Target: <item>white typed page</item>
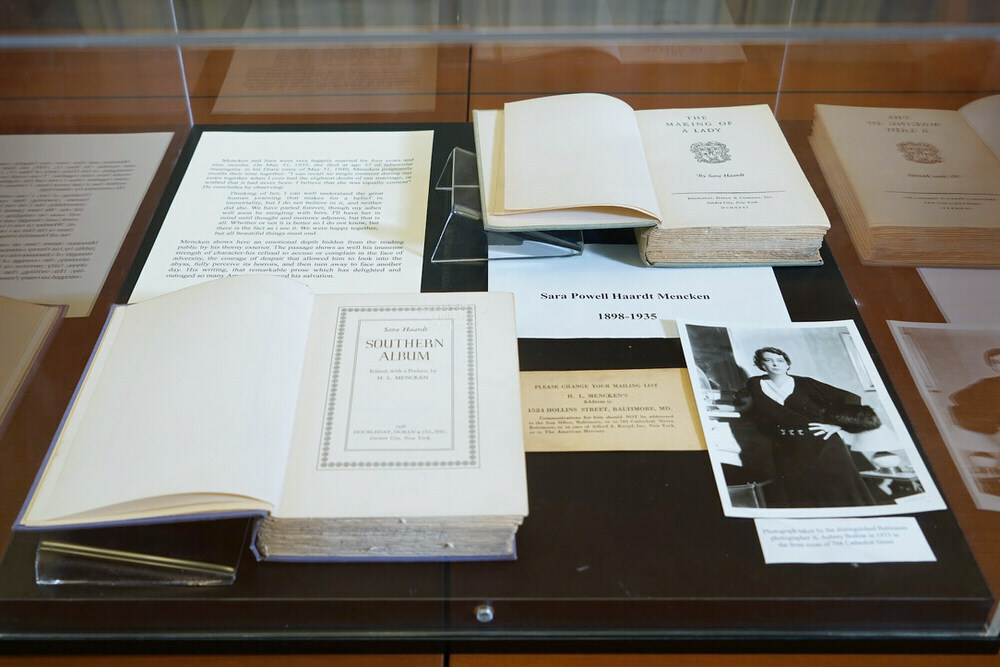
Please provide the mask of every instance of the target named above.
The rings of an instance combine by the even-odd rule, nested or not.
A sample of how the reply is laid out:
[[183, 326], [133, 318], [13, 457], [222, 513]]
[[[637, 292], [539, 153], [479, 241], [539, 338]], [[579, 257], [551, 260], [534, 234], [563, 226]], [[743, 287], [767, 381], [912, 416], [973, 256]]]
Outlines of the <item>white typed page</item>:
[[26, 135], [0, 136], [0, 295], [27, 301], [68, 306], [67, 317], [86, 317], [89, 313], [173, 135], [168, 132], [132, 134]]
[[129, 301], [136, 302], [212, 279], [243, 274], [264, 274], [288, 277], [307, 284], [314, 293], [418, 292], [420, 284], [433, 131], [409, 132], [206, 132], [202, 135]]

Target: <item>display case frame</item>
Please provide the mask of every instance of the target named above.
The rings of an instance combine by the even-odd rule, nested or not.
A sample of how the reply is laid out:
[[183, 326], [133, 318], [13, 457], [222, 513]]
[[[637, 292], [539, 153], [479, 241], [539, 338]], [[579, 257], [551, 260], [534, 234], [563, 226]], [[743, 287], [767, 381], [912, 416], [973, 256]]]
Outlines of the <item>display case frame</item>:
[[[995, 652], [998, 642], [989, 589], [1000, 590], [999, 518], [974, 506], [889, 331], [887, 320], [941, 322], [944, 318], [914, 267], [866, 267], [857, 257], [807, 142], [814, 103], [949, 109], [1000, 90], [1000, 10], [989, 2], [857, 3], [833, 12], [833, 4], [720, 2], [696, 10], [695, 3], [545, 3], [538, 13], [514, 3], [460, 2], [336, 3], [337, 13], [309, 3], [181, 2], [150, 1], [132, 5], [11, 3], [0, 28], [0, 125], [6, 134], [173, 131], [176, 135], [108, 275], [91, 317], [65, 320], [0, 438], [0, 522], [12, 525], [112, 304], [120, 301], [155, 234], [198, 134], [207, 128], [300, 129], [435, 127], [437, 138], [432, 173], [438, 174], [451, 147], [472, 147], [471, 110], [540, 95], [587, 91], [615, 94], [639, 109], [769, 103], [831, 220], [823, 268], [777, 269], [786, 301], [820, 307], [792, 319], [853, 319], [860, 325], [950, 505], [950, 511], [922, 523], [938, 544], [959, 544], [939, 572], [912, 572], [891, 583], [904, 568], [870, 568], [860, 577], [843, 567], [844, 588], [785, 604], [790, 596], [762, 592], [776, 566], [749, 568], [761, 588], [742, 593], [734, 580], [716, 597], [692, 567], [709, 549], [679, 560], [691, 590], [648, 584], [629, 590], [624, 552], [615, 552], [600, 584], [574, 584], [575, 568], [599, 566], [572, 560], [586, 525], [637, 532], [650, 529], [651, 517], [633, 524], [616, 514], [656, 485], [679, 490], [704, 475], [698, 453], [681, 453], [683, 475], [645, 478], [645, 487], [624, 493], [620, 507], [589, 506], [571, 493], [626, 488], [626, 479], [662, 464], [665, 459], [620, 452], [614, 468], [594, 454], [574, 454], [569, 470], [595, 486], [574, 489], [556, 455], [529, 455], [531, 497], [548, 509], [528, 518], [518, 564], [292, 566], [243, 562], [234, 587], [215, 591], [40, 589], [28, 579], [36, 539], [1, 530], [8, 554], [0, 572], [0, 648], [17, 651], [88, 650], [92, 641], [110, 641], [131, 651], [237, 650], [244, 645], [268, 651], [568, 652], [854, 650]], [[522, 370], [580, 367], [579, 359], [614, 360], [623, 368], [656, 358], [683, 365], [679, 347], [634, 339], [612, 350], [578, 339], [554, 349], [549, 341], [521, 340]], [[424, 290], [485, 289], [485, 266], [430, 266], [433, 243], [425, 253]], [[840, 568], [795, 565], [778, 576], [790, 588]], [[679, 534], [690, 535], [712, 512], [706, 494], [695, 513], [675, 516]], [[429, 184], [428, 239], [449, 202]], [[654, 572], [655, 551], [669, 548], [670, 540], [654, 539], [650, 552], [641, 549], [635, 572]], [[559, 519], [579, 501], [595, 522], [572, 529]], [[724, 561], [751, 559], [753, 541], [743, 534]], [[863, 603], [881, 582], [889, 593], [878, 610]], [[602, 554], [598, 536], [590, 536], [580, 546]], [[684, 496], [657, 498], [654, 509]], [[287, 82], [296, 67], [306, 81]], [[536, 530], [555, 531], [536, 542]]]

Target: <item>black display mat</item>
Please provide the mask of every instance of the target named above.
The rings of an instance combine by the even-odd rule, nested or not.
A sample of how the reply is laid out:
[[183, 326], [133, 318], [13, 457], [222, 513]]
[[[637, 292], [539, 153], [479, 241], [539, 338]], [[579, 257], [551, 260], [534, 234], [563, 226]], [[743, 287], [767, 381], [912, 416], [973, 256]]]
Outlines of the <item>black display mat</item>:
[[[158, 651], [252, 650], [593, 651], [692, 650], [863, 650], [872, 646], [902, 650], [996, 651], [996, 640], [982, 636], [993, 599], [953, 514], [946, 510], [915, 515], [938, 561], [932, 563], [764, 565], [752, 520], [724, 518], [706, 452], [528, 453], [529, 515], [518, 534], [518, 560], [503, 562], [299, 564], [255, 562], [244, 543], [235, 585], [215, 588], [36, 586], [33, 561], [40, 533], [16, 532], [0, 569], [0, 648], [47, 651], [92, 649], [92, 639], [114, 640], [120, 650]], [[260, 132], [435, 129], [422, 291], [486, 290], [486, 264], [431, 264], [429, 259], [448, 213], [449, 195], [433, 189], [452, 147], [474, 148], [469, 124], [436, 125], [234, 126], [194, 128], [119, 299], [126, 302], [203, 130]], [[519, 343], [521, 370], [551, 370], [684, 367], [683, 352], [677, 339], [522, 339]], [[865, 336], [856, 306], [827, 248], [822, 266], [774, 269], [792, 321], [853, 319]], [[210, 538], [237, 545], [246, 538], [246, 519], [156, 528], [156, 537], [191, 545]], [[631, 232], [588, 233], [589, 241], [632, 243]], [[96, 528], [67, 536], [77, 540], [102, 539]], [[488, 605], [494, 614], [490, 622], [477, 619], [476, 610]], [[877, 367], [886, 375], [869, 341]]]

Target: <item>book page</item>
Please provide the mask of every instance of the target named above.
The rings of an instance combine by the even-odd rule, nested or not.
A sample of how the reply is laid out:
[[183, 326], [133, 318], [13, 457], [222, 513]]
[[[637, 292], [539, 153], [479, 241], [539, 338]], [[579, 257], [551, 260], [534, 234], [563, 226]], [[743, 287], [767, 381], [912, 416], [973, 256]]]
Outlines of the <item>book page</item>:
[[944, 227], [994, 227], [1000, 224], [1000, 163], [957, 111], [875, 108], [816, 105], [816, 113], [862, 207], [869, 226]]
[[1000, 159], [1000, 95], [991, 95], [965, 105], [958, 110], [965, 119], [998, 159]]
[[506, 212], [563, 208], [620, 206], [633, 209], [659, 219], [659, 210], [653, 192], [633, 111], [628, 105], [613, 97], [595, 94], [575, 94], [540, 98], [507, 104], [504, 108], [503, 203]]
[[491, 215], [491, 211], [502, 210], [502, 184], [493, 177], [502, 166], [493, 164], [499, 156], [498, 147], [503, 146], [503, 112], [495, 110], [473, 110], [479, 182], [487, 185], [481, 189], [483, 225], [486, 229], [505, 231], [547, 230], [556, 229], [581, 229], [648, 226], [657, 222], [647, 215], [627, 208], [595, 207], [520, 212], [515, 215]]
[[117, 307], [65, 421], [24, 521], [28, 524], [71, 517], [98, 508], [113, 507], [118, 514], [124, 513], [123, 503], [166, 496], [228, 494], [231, 500], [256, 499], [273, 503], [277, 497], [291, 431], [312, 296], [305, 287], [292, 281], [260, 276], [249, 276], [212, 282], [140, 304]]
[[56, 326], [61, 319], [64, 309], [60, 307], [41, 305], [0, 297], [0, 432], [8, 413]]
[[69, 306], [67, 317], [85, 317], [89, 314], [172, 137], [170, 132], [131, 134], [30, 135], [0, 136], [0, 294], [27, 301]]
[[511, 295], [498, 293], [453, 293], [441, 294], [317, 297], [306, 360], [296, 428], [281, 502], [271, 515], [284, 518], [331, 517], [351, 518], [522, 515], [526, 513], [517, 354]]
[[767, 105], [720, 107], [721, 108], [645, 110], [636, 113], [665, 227], [772, 226], [790, 226], [811, 225], [827, 229], [829, 224], [824, 211], [810, 186]]
[[219, 277], [246, 274], [264, 274], [288, 277], [305, 283], [315, 292], [417, 292], [420, 286], [433, 131], [410, 132], [203, 132], [129, 301], [133, 303]]

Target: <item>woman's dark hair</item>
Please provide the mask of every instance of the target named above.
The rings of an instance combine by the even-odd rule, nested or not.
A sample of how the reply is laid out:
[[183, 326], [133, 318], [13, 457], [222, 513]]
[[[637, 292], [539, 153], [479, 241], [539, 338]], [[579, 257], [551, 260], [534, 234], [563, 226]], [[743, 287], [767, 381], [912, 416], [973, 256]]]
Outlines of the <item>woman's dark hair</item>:
[[780, 355], [785, 359], [786, 363], [790, 366], [791, 362], [790, 357], [783, 350], [773, 347], [764, 347], [755, 351], [753, 359], [753, 362], [756, 367], [761, 370], [765, 370], [763, 353], [768, 353]]

